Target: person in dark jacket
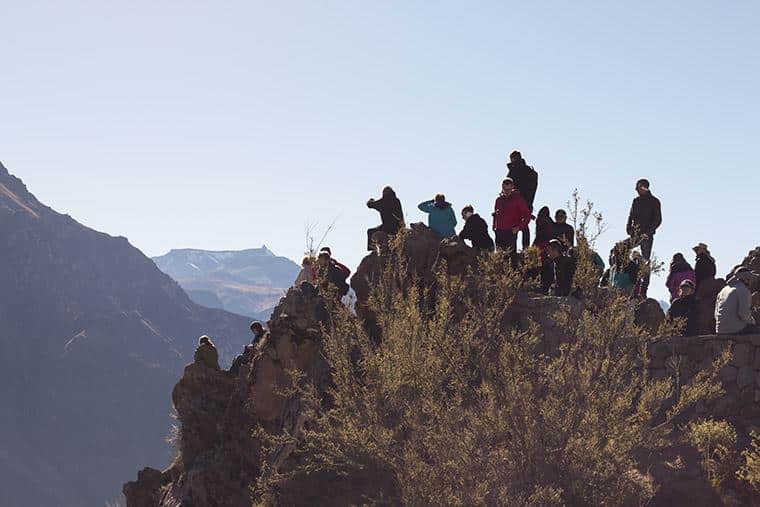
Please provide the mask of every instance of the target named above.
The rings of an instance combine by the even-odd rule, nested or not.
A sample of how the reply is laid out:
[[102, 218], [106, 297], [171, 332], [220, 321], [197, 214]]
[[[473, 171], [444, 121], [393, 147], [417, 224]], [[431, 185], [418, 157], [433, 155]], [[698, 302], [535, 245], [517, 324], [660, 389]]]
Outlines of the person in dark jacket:
[[552, 295], [564, 297], [570, 295], [576, 266], [573, 258], [565, 254], [565, 247], [558, 239], [552, 239], [549, 243], [546, 250], [548, 259], [550, 260], [553, 270], [553, 277], [554, 279], [551, 291]]
[[211, 369], [219, 370], [220, 368], [218, 361], [218, 352], [208, 336], [204, 335], [199, 338], [199, 343], [195, 351], [194, 358], [194, 363], [200, 363]]
[[531, 219], [530, 211], [525, 201], [510, 178], [506, 178], [502, 183], [502, 191], [495, 203], [495, 210], [493, 214], [493, 228], [495, 232], [496, 239], [495, 243], [497, 248], [510, 251], [511, 263], [514, 269], [517, 264], [517, 233], [525, 228], [529, 223]]
[[329, 253], [325, 251], [321, 251], [318, 256], [317, 261], [318, 282], [321, 289], [327, 289], [331, 285], [336, 289], [338, 297], [343, 297], [348, 293], [349, 287], [346, 281], [347, 276], [344, 271], [333, 262]]
[[465, 240], [470, 240], [473, 248], [479, 251], [494, 251], [494, 243], [489, 234], [488, 230], [488, 226], [484, 219], [474, 212], [473, 206], [469, 205], [462, 209], [461, 214], [465, 224], [462, 230], [459, 234], [460, 239]]
[[377, 232], [382, 231], [388, 234], [394, 234], [404, 227], [403, 213], [401, 204], [394, 191], [390, 186], [386, 186], [383, 190], [381, 199], [377, 200], [371, 198], [367, 203], [368, 208], [374, 209], [380, 213], [382, 224], [378, 227], [370, 228], [367, 232], [368, 238], [367, 249], [372, 251], [372, 236]]
[[671, 295], [670, 301], [671, 303], [680, 296], [681, 284], [684, 280], [689, 280], [695, 283], [695, 274], [692, 268], [681, 253], [675, 253], [670, 264], [669, 273], [666, 282], [666, 286], [669, 290]]
[[707, 245], [703, 243], [700, 243], [692, 248], [696, 255], [695, 266], [694, 265], [696, 287], [698, 289], [701, 283], [706, 280], [713, 280], [717, 273], [715, 260], [710, 253]]
[[[650, 182], [646, 179], [639, 179], [636, 184], [636, 191], [638, 195], [633, 201], [629, 214], [626, 231], [635, 245], [640, 245], [643, 258], [647, 261], [651, 260], [654, 236], [657, 229], [662, 223], [661, 204], [659, 200], [653, 196], [650, 190]], [[641, 289], [641, 296], [646, 298], [650, 275], [646, 274], [644, 278]]]
[[539, 210], [536, 219], [536, 233], [533, 245], [543, 251], [551, 240], [555, 238], [554, 230], [555, 222], [551, 217], [550, 210], [546, 205]]
[[330, 263], [339, 269], [343, 275], [344, 279], [346, 279], [351, 275], [351, 270], [346, 266], [342, 263], [336, 260], [332, 255], [331, 249], [328, 247], [323, 247], [320, 249], [320, 253], [326, 253], [329, 257]]
[[267, 333], [264, 328], [261, 322], [255, 321], [249, 326], [253, 335], [252, 342], [244, 347], [244, 351], [234, 359], [229, 371], [233, 375], [237, 376], [243, 366], [251, 363], [255, 354], [255, 351], [258, 345], [263, 342]]
[[[514, 181], [516, 189], [519, 190], [532, 214], [534, 207], [534, 201], [538, 184], [538, 175], [534, 168], [528, 165], [519, 151], [513, 151], [510, 155], [510, 161], [507, 165], [508, 169], [507, 177]], [[522, 231], [522, 243], [523, 249], [527, 248], [530, 244], [530, 231], [527, 225]]]
[[564, 210], [560, 209], [555, 212], [555, 223], [553, 228], [554, 234], [554, 238], [559, 240], [565, 248], [570, 248], [575, 246], [575, 231], [573, 227], [567, 223], [567, 214]]
[[457, 221], [451, 204], [447, 202], [443, 194], [437, 194], [433, 200], [425, 201], [418, 205], [418, 209], [428, 214], [428, 227], [437, 233], [440, 238], [445, 239], [456, 235], [455, 228]]
[[685, 280], [680, 284], [679, 291], [679, 297], [672, 302], [667, 314], [668, 320], [672, 322], [677, 318], [685, 318], [685, 326], [681, 336], [693, 336], [697, 334], [697, 305], [695, 295], [695, 285], [693, 281], [689, 280]]

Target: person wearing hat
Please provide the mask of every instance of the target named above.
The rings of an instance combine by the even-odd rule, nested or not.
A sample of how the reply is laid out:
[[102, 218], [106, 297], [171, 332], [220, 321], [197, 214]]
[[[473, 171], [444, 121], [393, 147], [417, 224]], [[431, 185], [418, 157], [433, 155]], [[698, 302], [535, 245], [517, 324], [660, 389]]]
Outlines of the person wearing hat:
[[695, 285], [692, 280], [688, 279], [681, 282], [679, 288], [679, 297], [674, 300], [668, 310], [668, 320], [672, 322], [677, 318], [681, 318], [685, 319], [685, 326], [681, 336], [693, 336], [697, 334], [697, 305], [695, 295]]
[[[650, 182], [646, 179], [641, 179], [637, 181], [635, 189], [638, 195], [633, 201], [629, 214], [626, 231], [635, 245], [640, 245], [642, 256], [646, 261], [650, 261], [653, 245], [653, 239], [657, 229], [662, 224], [661, 205], [659, 200], [653, 196], [650, 190]], [[642, 282], [641, 291], [641, 297], [646, 297], [649, 281], [648, 273]]]
[[749, 288], [754, 274], [745, 267], [738, 267], [718, 295], [715, 308], [716, 334], [745, 334], [760, 333], [760, 329], [755, 324], [752, 314], [752, 296]]
[[698, 289], [702, 281], [715, 279], [716, 274], [716, 264], [714, 259], [711, 255], [706, 244], [702, 243], [699, 243], [692, 248], [696, 255], [694, 270], [695, 272], [695, 282], [697, 289]]

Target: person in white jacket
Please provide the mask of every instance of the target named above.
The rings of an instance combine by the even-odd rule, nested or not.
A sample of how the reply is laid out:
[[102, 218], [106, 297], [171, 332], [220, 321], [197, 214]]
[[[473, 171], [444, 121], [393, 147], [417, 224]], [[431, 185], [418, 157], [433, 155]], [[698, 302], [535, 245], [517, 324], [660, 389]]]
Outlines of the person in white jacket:
[[744, 267], [739, 267], [725, 287], [718, 294], [715, 308], [716, 334], [745, 334], [760, 333], [760, 329], [755, 324], [752, 314], [752, 296], [749, 288], [753, 275], [751, 271]]

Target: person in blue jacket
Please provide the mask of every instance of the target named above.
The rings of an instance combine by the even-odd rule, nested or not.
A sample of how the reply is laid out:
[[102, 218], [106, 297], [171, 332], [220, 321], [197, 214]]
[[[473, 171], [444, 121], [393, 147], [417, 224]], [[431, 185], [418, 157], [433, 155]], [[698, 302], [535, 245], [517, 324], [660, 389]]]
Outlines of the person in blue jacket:
[[456, 235], [455, 231], [455, 227], [457, 223], [456, 216], [450, 203], [446, 202], [444, 194], [437, 194], [433, 200], [426, 201], [419, 204], [418, 208], [422, 211], [428, 214], [428, 226], [442, 238], [448, 238]]

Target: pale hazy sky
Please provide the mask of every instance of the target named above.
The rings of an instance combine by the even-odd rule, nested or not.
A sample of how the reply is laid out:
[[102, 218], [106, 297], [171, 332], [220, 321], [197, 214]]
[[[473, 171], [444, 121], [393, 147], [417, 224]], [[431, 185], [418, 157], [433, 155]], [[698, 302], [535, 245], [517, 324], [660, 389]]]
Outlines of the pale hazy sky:
[[[470, 202], [487, 218], [499, 189], [507, 154], [516, 147], [541, 174], [536, 206], [562, 207], [576, 186], [602, 210], [610, 226], [599, 247], [605, 260], [612, 242], [625, 236], [625, 222], [637, 177], [648, 177], [663, 206], [664, 223], [655, 239], [655, 253], [666, 261], [678, 250], [692, 258], [690, 248], [697, 240], [709, 243], [723, 273], [760, 242], [756, 202], [759, 180], [755, 151], [760, 133], [760, 2], [685, 2], [169, 2], [156, 0], [123, 2], [4, 2], [0, 11], [0, 158], [43, 202], [95, 229], [126, 237], [148, 255], [162, 254], [172, 248], [237, 249], [266, 245], [275, 252], [297, 260], [305, 250], [304, 224], [318, 221], [321, 230], [339, 217], [326, 242], [338, 257], [355, 266], [364, 254], [366, 228], [379, 224], [379, 216], [363, 204], [389, 183], [398, 191], [409, 222], [425, 219], [415, 205], [442, 191], [457, 209]], [[664, 278], [653, 280], [652, 295], [665, 298]]]

